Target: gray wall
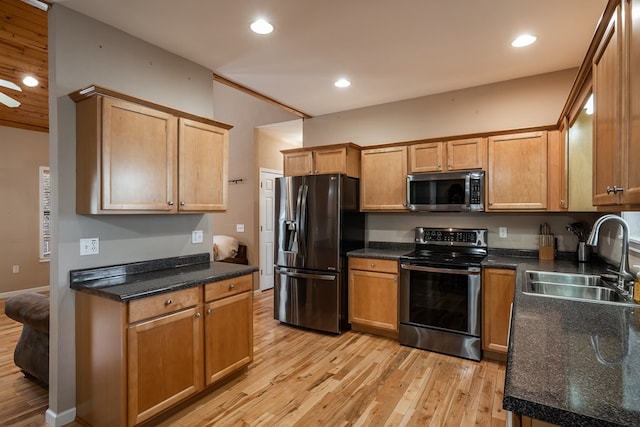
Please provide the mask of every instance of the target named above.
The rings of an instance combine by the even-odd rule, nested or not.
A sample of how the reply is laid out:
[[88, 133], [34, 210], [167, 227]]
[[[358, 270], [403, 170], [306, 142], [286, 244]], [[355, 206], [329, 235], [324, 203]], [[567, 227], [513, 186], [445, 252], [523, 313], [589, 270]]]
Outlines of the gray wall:
[[[418, 98], [316, 117], [304, 121], [304, 146], [325, 145], [340, 142], [351, 141], [362, 146], [477, 133], [485, 133], [531, 127], [555, 125], [567, 98], [578, 69], [570, 69], [561, 71]], [[561, 214], [548, 214], [544, 213], [474, 213], [372, 213], [367, 215], [367, 241], [413, 242], [413, 229], [418, 226], [485, 228], [489, 230], [489, 246], [495, 248], [537, 249], [538, 226], [544, 222], [550, 223], [553, 233], [559, 237], [559, 250], [574, 251], [578, 240], [566, 230], [566, 225], [579, 220], [592, 223], [596, 215], [575, 213]], [[498, 237], [499, 227], [508, 227], [508, 236], [505, 240]]]
[[[213, 214], [121, 216], [83, 216], [75, 214], [75, 105], [67, 94], [91, 84], [96, 84], [146, 100], [235, 125], [230, 135], [231, 155], [230, 176], [243, 175], [249, 180], [243, 187], [249, 189], [252, 181], [252, 163], [253, 126], [263, 123], [254, 116], [261, 114], [271, 114], [273, 121], [291, 120], [291, 116], [271, 106], [259, 108], [243, 100], [243, 109], [228, 110], [225, 103], [237, 101], [237, 96], [226, 89], [213, 90], [212, 71], [57, 4], [49, 13], [50, 83], [50, 158], [53, 192], [53, 254], [51, 262], [51, 336], [50, 365], [51, 369], [48, 422], [58, 426], [75, 414], [74, 292], [69, 289], [69, 270], [211, 251], [211, 237], [206, 237], [204, 244], [190, 244], [191, 231], [198, 229], [211, 236], [214, 230]], [[240, 219], [252, 228], [252, 194], [249, 190], [247, 200], [235, 191], [230, 201], [230, 212], [241, 212], [247, 207], [246, 219]], [[100, 255], [79, 257], [79, 238], [98, 237], [100, 241]], [[219, 95], [221, 100], [215, 104], [215, 116], [213, 97]], [[239, 170], [246, 163], [247, 174]]]
[[320, 116], [304, 121], [304, 146], [315, 146], [350, 141], [363, 146], [413, 140], [550, 125], [556, 125], [578, 69], [570, 69], [561, 71], [413, 99]]
[[[213, 234], [219, 234], [232, 236], [247, 245], [247, 253], [251, 265], [258, 265], [259, 249], [256, 231], [259, 226], [255, 219], [254, 213], [255, 191], [259, 184], [259, 175], [254, 166], [256, 162], [256, 151], [254, 150], [255, 128], [267, 124], [288, 121], [297, 118], [284, 110], [264, 102], [256, 98], [219, 83], [214, 83], [213, 88], [214, 110], [216, 119], [233, 124], [234, 128], [230, 132], [229, 167], [229, 179], [242, 179], [243, 183], [235, 184], [229, 184], [228, 208], [226, 212], [212, 214], [214, 219]], [[236, 224], [243, 224], [245, 232], [236, 232]], [[256, 274], [254, 285], [257, 289], [259, 281]]]

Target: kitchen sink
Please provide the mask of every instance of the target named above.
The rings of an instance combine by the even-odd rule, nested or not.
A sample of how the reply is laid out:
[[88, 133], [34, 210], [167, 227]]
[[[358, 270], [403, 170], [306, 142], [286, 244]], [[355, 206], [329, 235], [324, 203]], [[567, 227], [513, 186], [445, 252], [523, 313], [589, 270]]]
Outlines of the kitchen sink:
[[618, 290], [611, 286], [606, 285], [604, 281], [598, 275], [591, 275], [538, 271], [525, 271], [526, 281], [523, 291], [527, 294], [552, 297], [564, 299], [571, 299], [586, 300], [594, 302], [602, 302], [627, 305], [635, 305], [632, 301], [621, 294]]
[[527, 271], [527, 282], [538, 282], [558, 284], [593, 286], [598, 284], [600, 280], [600, 276], [596, 275], [577, 274], [540, 271]]

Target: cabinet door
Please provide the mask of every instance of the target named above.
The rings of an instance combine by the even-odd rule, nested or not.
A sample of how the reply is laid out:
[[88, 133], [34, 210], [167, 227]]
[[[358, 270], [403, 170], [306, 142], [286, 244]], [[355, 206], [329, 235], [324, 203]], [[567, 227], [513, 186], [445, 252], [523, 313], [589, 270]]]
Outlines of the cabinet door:
[[179, 163], [179, 211], [215, 211], [226, 210], [227, 205], [228, 173], [228, 131], [208, 124], [181, 118], [179, 122], [179, 151], [178, 155]]
[[482, 292], [483, 308], [482, 312], [483, 322], [483, 330], [482, 335], [483, 349], [489, 351], [506, 354], [508, 347], [508, 334], [510, 322], [511, 305], [513, 301], [515, 289], [515, 270], [501, 269], [485, 268], [483, 271]]
[[334, 148], [336, 149], [313, 150], [314, 159], [314, 174], [345, 173], [346, 169], [346, 148]]
[[447, 170], [453, 171], [459, 170], [484, 169], [486, 154], [486, 144], [484, 138], [471, 138], [473, 139], [456, 140], [447, 142]]
[[313, 172], [313, 155], [312, 151], [301, 151], [303, 152], [285, 153], [283, 155], [283, 159], [284, 163], [283, 168], [283, 172], [284, 176], [298, 176], [311, 175]]
[[630, 0], [627, 17], [629, 18], [629, 106], [629, 135], [627, 141], [627, 147], [622, 151], [624, 186], [625, 190], [621, 193], [621, 203], [628, 204], [640, 205], [640, 168], [637, 163], [640, 158], [640, 19], [630, 19], [635, 16], [640, 16], [640, 0]]
[[561, 139], [565, 134], [558, 131], [549, 131], [548, 137], [548, 211], [563, 211], [568, 209], [566, 184], [567, 180], [566, 155], [566, 144], [565, 140]]
[[547, 131], [489, 137], [488, 154], [488, 210], [544, 210], [547, 206]]
[[102, 161], [102, 210], [127, 210], [176, 211], [177, 169], [176, 164], [177, 145], [176, 118], [170, 114], [127, 102], [105, 97], [102, 101], [102, 145], [101, 149]]
[[203, 388], [203, 374], [202, 323], [199, 306], [129, 326], [128, 332], [128, 391], [129, 425], [137, 424], [161, 412], [176, 403], [197, 392]]
[[407, 164], [407, 150], [406, 146], [363, 150], [361, 154], [361, 174], [360, 183], [361, 211], [376, 211], [385, 210], [402, 211], [406, 210], [406, 186]]
[[593, 205], [609, 205], [617, 203], [617, 195], [612, 192], [607, 193], [607, 187], [622, 186], [619, 180], [619, 155], [621, 135], [621, 105], [622, 35], [620, 24], [620, 7], [619, 5], [607, 28], [600, 45], [594, 57], [593, 66], [594, 113], [593, 124], [594, 130], [593, 153]]
[[205, 305], [205, 365], [206, 385], [211, 384], [251, 362], [253, 354], [252, 292], [245, 292], [240, 294], [218, 300]]
[[430, 143], [413, 144], [408, 147], [409, 169], [409, 173], [428, 172], [440, 172], [444, 170], [445, 155], [446, 155], [444, 142], [432, 142]]
[[349, 269], [349, 322], [393, 332], [398, 332], [398, 291], [397, 274], [381, 273], [369, 271]]

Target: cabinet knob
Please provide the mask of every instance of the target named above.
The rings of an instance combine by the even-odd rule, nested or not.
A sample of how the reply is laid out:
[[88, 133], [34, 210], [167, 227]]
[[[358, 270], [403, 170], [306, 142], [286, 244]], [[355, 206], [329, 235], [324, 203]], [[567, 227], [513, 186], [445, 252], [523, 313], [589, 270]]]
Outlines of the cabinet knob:
[[171, 299], [167, 299], [169, 300], [166, 300], [165, 305], [167, 306], [172, 304], [172, 300]]
[[370, 263], [370, 265], [372, 268], [375, 267], [375, 263]]
[[200, 312], [196, 312], [195, 316], [196, 318], [200, 318], [201, 317], [201, 313]]
[[209, 316], [212, 312], [212, 309], [210, 308], [208, 310], [207, 308], [207, 313]]
[[229, 287], [230, 290], [236, 289], [234, 288], [236, 287], [235, 284], [230, 284]]
[[167, 202], [169, 206], [173, 206], [174, 204], [174, 202], [173, 201], [169, 201]]
[[314, 173], [317, 174], [320, 172], [317, 170], [315, 170]]
[[181, 201], [180, 204], [180, 206], [185, 206], [186, 203], [183, 201]]

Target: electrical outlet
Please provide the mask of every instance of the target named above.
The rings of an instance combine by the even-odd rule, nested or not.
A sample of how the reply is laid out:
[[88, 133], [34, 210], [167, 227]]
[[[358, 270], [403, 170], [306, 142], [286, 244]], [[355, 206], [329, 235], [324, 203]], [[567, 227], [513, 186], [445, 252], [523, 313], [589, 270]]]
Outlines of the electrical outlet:
[[237, 224], [236, 227], [236, 231], [239, 232], [244, 232], [245, 230], [244, 224]]
[[20, 272], [20, 266], [18, 265], [13, 265], [12, 268], [12, 273], [16, 274]]
[[508, 236], [508, 231], [507, 227], [499, 227], [499, 237], [502, 238], [507, 238]]
[[94, 255], [99, 254], [99, 238], [89, 238], [85, 239], [80, 239], [80, 256], [89, 255]]
[[192, 231], [192, 244], [196, 244], [203, 243], [203, 231], [201, 230], [194, 230], [196, 231]]

